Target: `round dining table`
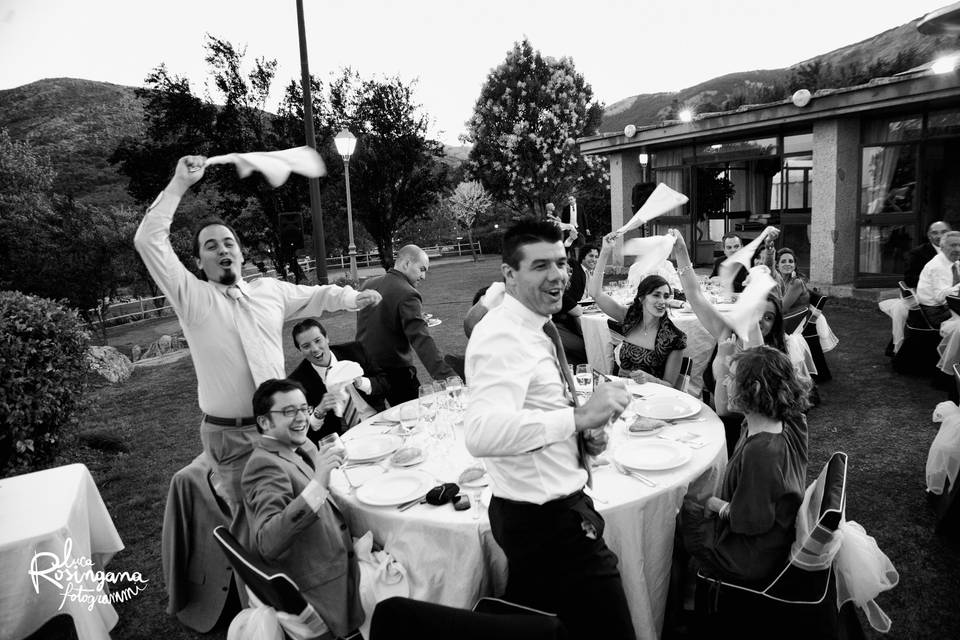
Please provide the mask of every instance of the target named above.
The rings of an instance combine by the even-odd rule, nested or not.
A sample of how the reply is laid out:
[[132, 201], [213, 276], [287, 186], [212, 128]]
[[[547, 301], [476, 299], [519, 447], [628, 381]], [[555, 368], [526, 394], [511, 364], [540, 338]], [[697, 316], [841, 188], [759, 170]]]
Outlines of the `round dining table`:
[[[483, 464], [465, 450], [461, 410], [441, 411], [437, 420], [445, 429], [417, 425], [407, 437], [396, 435], [404, 430], [393, 421], [400, 415], [416, 415], [416, 400], [367, 419], [341, 436], [349, 454], [345, 467], [331, 475], [331, 491], [356, 537], [371, 530], [375, 540], [405, 568], [412, 598], [462, 608], [471, 608], [480, 597], [502, 594], [506, 585], [507, 561], [492, 535], [486, 509], [493, 487], [460, 488], [471, 500], [471, 509], [458, 511], [450, 504], [436, 506], [420, 503], [404, 510], [398, 508], [423, 495], [423, 485], [402, 496], [390, 490], [383, 501], [372, 488], [409, 487], [414, 474], [423, 474], [430, 484], [456, 482], [465, 469]], [[624, 418], [636, 412], [649, 415], [649, 407], [681, 406], [680, 419], [644, 436], [631, 435], [623, 418], [606, 427], [610, 437], [607, 451], [594, 461], [592, 488], [587, 489], [605, 522], [604, 540], [617, 557], [637, 638], [654, 640], [660, 636], [667, 597], [677, 513], [685, 497], [702, 502], [718, 490], [727, 461], [723, 425], [713, 411], [688, 394], [654, 383], [641, 384], [629, 383], [635, 397]], [[418, 465], [405, 467], [394, 464], [390, 452], [400, 445], [422, 449], [425, 458]], [[385, 457], [357, 464], [350, 460], [350, 451], [375, 452], [379, 449]], [[618, 463], [636, 461], [628, 466], [640, 469], [641, 480]], [[428, 432], [446, 434], [438, 439]]]

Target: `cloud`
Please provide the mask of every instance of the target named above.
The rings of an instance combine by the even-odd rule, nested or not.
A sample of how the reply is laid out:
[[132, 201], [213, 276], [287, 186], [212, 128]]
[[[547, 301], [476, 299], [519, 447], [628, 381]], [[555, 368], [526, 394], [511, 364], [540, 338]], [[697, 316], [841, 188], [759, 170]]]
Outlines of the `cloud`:
[[13, 9], [9, 9], [0, 19], [0, 23], [9, 24], [13, 24], [16, 13]]

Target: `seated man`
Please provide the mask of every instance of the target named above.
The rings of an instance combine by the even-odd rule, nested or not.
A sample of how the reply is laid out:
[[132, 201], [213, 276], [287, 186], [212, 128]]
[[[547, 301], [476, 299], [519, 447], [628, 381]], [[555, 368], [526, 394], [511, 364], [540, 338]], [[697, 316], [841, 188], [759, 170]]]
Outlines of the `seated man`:
[[[724, 256], [718, 258], [714, 261], [713, 268], [710, 274], [711, 279], [715, 278], [719, 281], [720, 270], [720, 265], [727, 259], [731, 257], [742, 248], [743, 244], [742, 238], [737, 233], [726, 233], [722, 237]], [[739, 270], [733, 281], [733, 290], [736, 294], [742, 292], [744, 287], [744, 281], [748, 274], [747, 269], [740, 264]]]
[[[331, 433], [342, 433], [361, 421], [384, 409], [384, 397], [389, 386], [386, 376], [369, 358], [366, 351], [359, 342], [349, 342], [330, 346], [325, 328], [315, 319], [306, 319], [296, 324], [292, 330], [293, 343], [305, 358], [287, 377], [300, 384], [306, 391], [307, 403], [315, 408], [309, 438], [316, 444], [323, 437]], [[353, 385], [346, 388], [348, 398], [339, 417], [335, 410], [338, 400], [337, 394], [328, 392], [325, 382], [329, 369], [335, 362], [346, 360], [357, 362], [366, 375], [355, 379]]]
[[941, 235], [939, 252], [924, 266], [920, 274], [917, 287], [917, 299], [927, 319], [933, 327], [939, 329], [943, 321], [949, 319], [951, 315], [945, 300], [947, 295], [957, 295], [960, 290], [960, 267], [957, 263], [960, 258], [960, 232], [950, 231]]
[[932, 258], [936, 256], [939, 250], [941, 237], [945, 233], [951, 231], [951, 226], [942, 221], [936, 221], [929, 226], [927, 232], [928, 241], [908, 252], [906, 257], [907, 263], [904, 275], [904, 282], [910, 287], [915, 289], [918, 285], [919, 277], [923, 268]]
[[302, 386], [289, 380], [270, 379], [261, 384], [253, 395], [253, 411], [260, 436], [244, 469], [242, 477], [242, 493], [247, 518], [250, 524], [252, 549], [270, 568], [286, 573], [299, 588], [305, 600], [311, 604], [336, 637], [346, 636], [358, 627], [364, 618], [359, 595], [360, 570], [353, 551], [351, 535], [339, 510], [328, 490], [330, 472], [343, 462], [343, 452], [332, 447], [319, 451], [306, 437], [309, 410]]

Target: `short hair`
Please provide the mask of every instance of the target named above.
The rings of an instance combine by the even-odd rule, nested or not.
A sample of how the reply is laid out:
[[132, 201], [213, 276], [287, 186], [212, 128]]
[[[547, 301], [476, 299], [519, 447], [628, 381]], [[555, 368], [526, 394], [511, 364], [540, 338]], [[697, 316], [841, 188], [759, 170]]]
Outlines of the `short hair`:
[[[261, 416], [268, 415], [271, 410], [273, 402], [273, 396], [277, 394], [297, 390], [301, 391], [306, 398], [306, 392], [303, 386], [298, 382], [285, 378], [283, 379], [269, 379], [260, 384], [254, 393], [252, 403], [254, 417], [258, 418]], [[257, 426], [258, 431], [262, 432], [258, 421]]]
[[418, 259], [418, 260], [426, 255], [422, 248], [414, 244], [408, 244], [399, 249], [396, 260], [398, 263], [404, 260]]
[[598, 246], [591, 244], [587, 244], [582, 247], [580, 251], [581, 256], [585, 256], [592, 251], [597, 251], [599, 255], [600, 249]]
[[533, 244], [541, 242], [552, 243], [562, 242], [562, 233], [559, 227], [552, 222], [530, 218], [520, 220], [507, 230], [503, 238], [503, 246], [502, 261], [514, 269], [519, 269], [519, 264], [522, 257], [522, 247], [528, 244]]
[[194, 230], [192, 247], [194, 257], [199, 258], [200, 254], [199, 236], [202, 230], [210, 226], [220, 225], [225, 227], [231, 232], [241, 251], [244, 249], [240, 237], [234, 229], [222, 219], [217, 217], [212, 218], [207, 218], [198, 223]]
[[627, 310], [622, 323], [624, 334], [625, 335], [642, 322], [643, 316], [643, 308], [642, 299], [647, 295], [657, 289], [665, 285], [669, 288], [671, 296], [673, 291], [668, 281], [660, 275], [653, 274], [645, 277], [638, 285], [634, 300]]
[[950, 237], [953, 237], [960, 236], [960, 231], [951, 231], [953, 230], [945, 232], [940, 236], [941, 242], [941, 243], [946, 239]]
[[766, 345], [745, 350], [733, 356], [736, 367], [733, 376], [735, 383], [729, 399], [730, 407], [742, 413], [756, 412], [766, 417], [779, 420], [799, 420], [810, 405], [808, 398], [811, 384], [808, 379], [798, 377], [788, 355], [774, 348]]
[[298, 349], [300, 348], [298, 341], [297, 336], [307, 331], [311, 328], [314, 327], [318, 328], [323, 336], [327, 336], [326, 330], [320, 322], [313, 318], [307, 318], [295, 324], [292, 329], [292, 337], [294, 346]]
[[738, 233], [734, 232], [729, 232], [724, 234], [721, 238], [721, 244], [727, 239], [732, 238], [737, 238], [743, 245], [743, 238]]
[[777, 264], [782, 256], [788, 254], [792, 256], [796, 263], [796, 254], [793, 249], [787, 247], [783, 247], [775, 252], [775, 260]]

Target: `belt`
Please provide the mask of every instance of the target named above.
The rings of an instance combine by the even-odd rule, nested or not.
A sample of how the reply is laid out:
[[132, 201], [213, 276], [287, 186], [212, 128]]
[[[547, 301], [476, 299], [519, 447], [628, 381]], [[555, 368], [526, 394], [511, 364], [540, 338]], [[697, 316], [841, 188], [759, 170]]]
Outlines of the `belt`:
[[233, 427], [238, 427], [253, 426], [257, 423], [255, 417], [229, 418], [220, 417], [204, 414], [203, 419], [207, 423], [218, 426]]
[[532, 503], [493, 496], [493, 499], [501, 500], [515, 507], [536, 509], [551, 508], [567, 508], [578, 501], [585, 495], [584, 491], [580, 489], [568, 495], [551, 500], [542, 504]]

